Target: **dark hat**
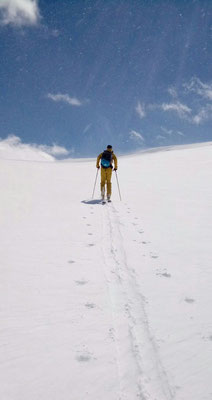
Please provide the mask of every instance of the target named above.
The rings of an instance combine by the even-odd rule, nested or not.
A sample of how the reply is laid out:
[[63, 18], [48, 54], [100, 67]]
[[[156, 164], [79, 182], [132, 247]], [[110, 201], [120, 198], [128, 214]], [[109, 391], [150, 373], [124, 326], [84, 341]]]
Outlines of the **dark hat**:
[[108, 149], [112, 149], [112, 145], [108, 145], [107, 147]]

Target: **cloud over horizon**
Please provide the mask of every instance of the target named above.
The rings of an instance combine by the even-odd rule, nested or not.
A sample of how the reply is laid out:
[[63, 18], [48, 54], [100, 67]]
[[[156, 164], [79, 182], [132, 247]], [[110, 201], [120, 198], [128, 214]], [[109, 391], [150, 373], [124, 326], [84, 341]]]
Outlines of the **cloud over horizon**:
[[10, 135], [5, 139], [0, 139], [0, 157], [8, 159], [13, 159], [33, 161], [54, 161], [56, 156], [57, 157], [63, 156], [67, 156], [73, 151], [69, 151], [65, 148], [54, 144], [52, 146], [42, 145], [23, 143], [20, 138], [14, 135]]

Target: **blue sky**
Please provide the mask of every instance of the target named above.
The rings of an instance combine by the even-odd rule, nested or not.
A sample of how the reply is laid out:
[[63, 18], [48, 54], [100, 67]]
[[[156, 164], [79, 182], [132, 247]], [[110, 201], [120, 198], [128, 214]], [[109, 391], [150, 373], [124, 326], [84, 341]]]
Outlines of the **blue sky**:
[[11, 135], [19, 138], [24, 143], [66, 148], [74, 156], [92, 156], [98, 153], [108, 144], [112, 144], [117, 152], [127, 152], [135, 149], [158, 146], [199, 142], [212, 140], [212, 0], [157, 0], [48, 0], [0, 0], [0, 137], [4, 139]]

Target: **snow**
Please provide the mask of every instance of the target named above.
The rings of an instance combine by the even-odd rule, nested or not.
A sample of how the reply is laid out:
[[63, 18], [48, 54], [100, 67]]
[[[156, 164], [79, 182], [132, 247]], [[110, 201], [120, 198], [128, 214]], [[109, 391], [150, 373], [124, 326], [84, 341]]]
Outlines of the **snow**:
[[212, 226], [212, 148], [210, 144], [168, 149], [120, 157], [118, 175], [122, 198], [120, 202], [115, 176], [113, 176], [113, 190], [112, 203], [102, 206], [99, 202], [99, 176], [94, 200], [91, 199], [96, 172], [95, 160], [78, 160], [41, 162], [40, 157], [34, 161], [24, 161], [24, 154], [11, 148], [10, 160], [1, 153], [0, 166], [1, 206], [0, 327], [0, 398], [4, 400], [95, 400], [167, 400], [212, 400], [212, 319], [211, 315], [212, 293], [212, 255], [211, 248]]

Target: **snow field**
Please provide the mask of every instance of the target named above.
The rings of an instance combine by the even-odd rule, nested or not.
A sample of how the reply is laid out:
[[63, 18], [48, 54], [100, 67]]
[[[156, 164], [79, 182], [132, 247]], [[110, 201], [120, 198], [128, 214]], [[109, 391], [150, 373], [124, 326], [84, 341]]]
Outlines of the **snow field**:
[[0, 284], [0, 315], [1, 321], [0, 374], [1, 378], [0, 397], [5, 400], [57, 400], [109, 399], [114, 400], [164, 400], [168, 399], [185, 400], [208, 400], [212, 398], [212, 323], [210, 305], [212, 300], [211, 245], [212, 190], [210, 185], [212, 172], [212, 146], [198, 147], [141, 154], [119, 158], [118, 176], [123, 199], [120, 203], [115, 177], [113, 177], [113, 203], [102, 206], [99, 202], [99, 179], [97, 185], [95, 199], [90, 199], [96, 174], [95, 160], [60, 162], [40, 162], [0, 160], [0, 182], [2, 190], [0, 205], [2, 212], [0, 232], [1, 245]]

